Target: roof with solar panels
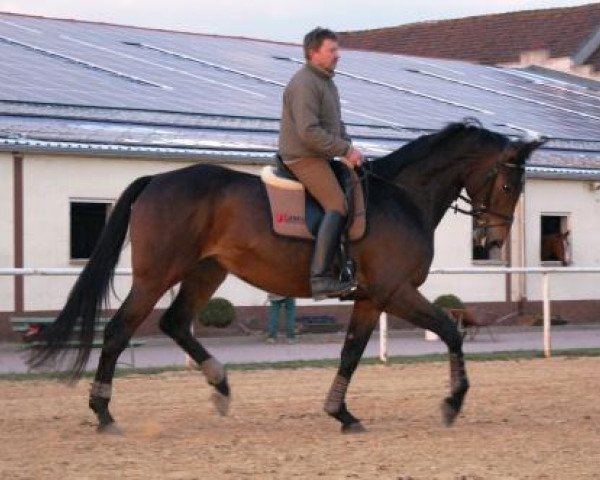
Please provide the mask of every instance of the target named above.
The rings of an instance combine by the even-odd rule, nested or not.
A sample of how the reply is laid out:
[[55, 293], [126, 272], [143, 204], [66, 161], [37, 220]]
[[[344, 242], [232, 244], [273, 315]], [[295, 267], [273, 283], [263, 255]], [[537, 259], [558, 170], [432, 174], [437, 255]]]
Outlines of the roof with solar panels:
[[[139, 28], [99, 23], [0, 13], [0, 146], [1, 150], [84, 152], [112, 155], [149, 155], [176, 157], [223, 157], [242, 162], [270, 163], [277, 146], [282, 89], [303, 62], [302, 46], [268, 41]], [[476, 117], [485, 127], [512, 136], [543, 135], [552, 139], [529, 160], [528, 172], [586, 178], [600, 176], [600, 84], [538, 72], [392, 54], [344, 50], [335, 77], [341, 97], [343, 118], [355, 143], [371, 157], [381, 156], [419, 136], [468, 117]]]

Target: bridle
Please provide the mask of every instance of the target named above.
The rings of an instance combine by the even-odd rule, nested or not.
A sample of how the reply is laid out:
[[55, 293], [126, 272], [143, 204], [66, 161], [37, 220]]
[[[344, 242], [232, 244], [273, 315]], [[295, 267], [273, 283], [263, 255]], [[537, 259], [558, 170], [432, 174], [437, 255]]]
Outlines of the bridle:
[[[508, 215], [495, 211], [490, 208], [491, 199], [494, 192], [494, 186], [497, 178], [500, 172], [501, 168], [524, 170], [524, 166], [519, 164], [498, 160], [487, 174], [481, 186], [473, 193], [472, 197], [477, 197], [480, 192], [487, 187], [487, 191], [483, 201], [477, 204], [473, 202], [470, 198], [461, 193], [452, 207], [455, 213], [460, 213], [471, 216], [478, 221], [477, 228], [487, 229], [498, 226], [511, 226], [515, 215]], [[491, 224], [486, 221], [482, 221], [481, 217], [486, 214], [499, 218], [500, 222]], [[463, 209], [458, 206], [458, 198], [472, 207], [470, 210]], [[510, 191], [510, 186], [506, 184], [501, 187], [506, 192]]]
[[[497, 178], [502, 168], [524, 170], [524, 166], [516, 163], [508, 162], [501, 160], [497, 160], [494, 165], [487, 174], [481, 186], [476, 189], [472, 196], [476, 197], [481, 191], [487, 187], [487, 191], [483, 202], [476, 204], [467, 196], [460, 194], [451, 208], [456, 213], [461, 213], [470, 216], [478, 220], [477, 228], [486, 229], [498, 226], [511, 226], [515, 215], [507, 215], [493, 210], [489, 207], [494, 190], [494, 186]], [[396, 188], [401, 188], [392, 181], [373, 172], [370, 165], [367, 161], [360, 170], [359, 178], [363, 179], [368, 176], [375, 178]], [[486, 214], [499, 218], [500, 222], [491, 224], [486, 221], [481, 221], [481, 217]], [[469, 211], [458, 206], [459, 198], [472, 207]], [[508, 143], [499, 156], [501, 159], [505, 157], [505, 153], [508, 148]], [[510, 186], [506, 184], [502, 187], [504, 191], [509, 191]]]

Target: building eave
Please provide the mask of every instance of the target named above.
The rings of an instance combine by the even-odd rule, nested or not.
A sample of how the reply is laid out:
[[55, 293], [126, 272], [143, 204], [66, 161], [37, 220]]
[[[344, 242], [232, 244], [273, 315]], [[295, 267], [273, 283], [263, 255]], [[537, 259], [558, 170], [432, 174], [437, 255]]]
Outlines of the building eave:
[[526, 178], [543, 179], [551, 179], [574, 180], [582, 181], [591, 180], [595, 181], [600, 179], [600, 169], [570, 168], [562, 168], [542, 166], [526, 166]]
[[[275, 150], [267, 148], [259, 150], [255, 149], [216, 149], [185, 147], [165, 147], [150, 145], [134, 145], [56, 141], [16, 138], [0, 138], [0, 151], [42, 154], [72, 155], [77, 154], [87, 156], [138, 158], [161, 160], [188, 161], [218, 163], [242, 165], [266, 165], [274, 163]], [[540, 165], [527, 165], [526, 170], [526, 178], [566, 179], [571, 180], [600, 180], [600, 169], [590, 168], [575, 168]]]
[[63, 155], [74, 154], [108, 157], [130, 157], [177, 160], [184, 161], [213, 162], [250, 165], [264, 165], [273, 163], [273, 157], [275, 152], [267, 150], [240, 150], [210, 149], [175, 147], [165, 147], [112, 144], [100, 144], [73, 142], [50, 141], [29, 139], [14, 139], [0, 138], [0, 151], [17, 151], [25, 153], [50, 153]]

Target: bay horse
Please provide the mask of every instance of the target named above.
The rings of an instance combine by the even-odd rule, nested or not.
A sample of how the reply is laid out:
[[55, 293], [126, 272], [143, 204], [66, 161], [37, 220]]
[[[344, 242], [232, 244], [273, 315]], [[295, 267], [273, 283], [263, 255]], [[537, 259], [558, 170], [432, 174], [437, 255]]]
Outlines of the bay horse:
[[[40, 335], [44, 345], [31, 355], [30, 366], [67, 360], [65, 343], [76, 334], [82, 345], [69, 360], [68, 372], [74, 381], [81, 376], [89, 356], [99, 312], [103, 306], [128, 228], [131, 240], [133, 277], [130, 292], [104, 330], [104, 342], [88, 403], [97, 416], [101, 432], [118, 430], [109, 409], [116, 362], [131, 337], [165, 292], [179, 283], [179, 293], [159, 321], [160, 328], [194, 360], [211, 386], [216, 405], [224, 415], [229, 405], [230, 391], [225, 368], [189, 333], [192, 320], [230, 273], [263, 290], [290, 297], [310, 297], [309, 269], [313, 242], [274, 235], [266, 190], [258, 176], [214, 165], [198, 164], [176, 170], [134, 180], [122, 193], [89, 260], [72, 289], [64, 307], [53, 324]], [[351, 254], [357, 266], [358, 289], [342, 350], [339, 368], [325, 402], [325, 412], [342, 423], [342, 432], [364, 431], [362, 424], [347, 408], [345, 398], [349, 383], [382, 311], [406, 319], [414, 325], [435, 332], [449, 348], [450, 395], [442, 401], [442, 419], [450, 426], [460, 411], [469, 386], [463, 356], [461, 335], [455, 323], [442, 311], [434, 307], [418, 290], [428, 275], [434, 252], [434, 231], [448, 209], [464, 189], [486, 246], [501, 246], [507, 236], [522, 187], [525, 160], [542, 142], [538, 140], [513, 140], [467, 119], [416, 139], [388, 155], [368, 163], [367, 235], [352, 244]]]
[[542, 261], [560, 261], [563, 266], [569, 265], [569, 258], [568, 251], [569, 243], [568, 239], [571, 232], [567, 231], [563, 233], [542, 234], [541, 257]]

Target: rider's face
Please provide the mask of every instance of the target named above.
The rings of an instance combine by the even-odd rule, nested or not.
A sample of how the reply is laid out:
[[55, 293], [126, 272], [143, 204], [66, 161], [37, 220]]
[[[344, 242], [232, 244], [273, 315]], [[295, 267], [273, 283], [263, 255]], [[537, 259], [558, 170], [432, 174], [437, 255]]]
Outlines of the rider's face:
[[337, 41], [329, 39], [325, 39], [319, 48], [311, 51], [310, 56], [310, 61], [320, 67], [326, 70], [333, 71], [335, 70], [337, 63], [340, 57], [339, 49], [339, 45]]

